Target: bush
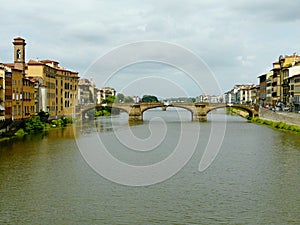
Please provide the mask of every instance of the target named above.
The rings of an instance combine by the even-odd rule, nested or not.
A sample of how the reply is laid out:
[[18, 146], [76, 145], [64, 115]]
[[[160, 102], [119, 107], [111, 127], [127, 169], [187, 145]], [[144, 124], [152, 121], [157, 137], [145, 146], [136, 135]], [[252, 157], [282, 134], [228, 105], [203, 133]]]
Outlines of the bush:
[[45, 124], [41, 121], [39, 116], [33, 116], [35, 117], [31, 117], [28, 121], [25, 122], [25, 131], [27, 132], [36, 131], [40, 131], [44, 129], [45, 128]]
[[17, 136], [22, 136], [26, 134], [24, 130], [22, 128], [18, 130], [15, 134]]

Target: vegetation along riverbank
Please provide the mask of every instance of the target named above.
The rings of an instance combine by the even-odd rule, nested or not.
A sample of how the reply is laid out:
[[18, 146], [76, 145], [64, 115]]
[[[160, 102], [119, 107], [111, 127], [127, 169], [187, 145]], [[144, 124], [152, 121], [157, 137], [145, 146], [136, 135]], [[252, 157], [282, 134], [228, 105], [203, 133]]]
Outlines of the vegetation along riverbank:
[[279, 122], [273, 121], [262, 119], [258, 117], [255, 117], [250, 120], [250, 121], [254, 123], [265, 125], [269, 127], [270, 127], [281, 130], [290, 131], [294, 133], [300, 134], [300, 127], [295, 125], [287, 124], [283, 122]]
[[300, 126], [299, 126], [295, 124], [289, 124], [282, 121], [273, 121], [271, 116], [270, 119], [268, 119], [259, 117], [249, 118], [248, 113], [247, 113], [242, 110], [234, 108], [227, 108], [227, 113], [229, 114], [242, 116], [244, 118], [248, 119], [250, 122], [258, 124], [265, 125], [272, 128], [286, 131], [290, 131], [294, 133], [300, 134]]
[[39, 113], [39, 115], [37, 115], [28, 119], [14, 122], [10, 125], [6, 131], [1, 133], [0, 136], [0, 141], [15, 137], [22, 136], [29, 133], [40, 132], [45, 132], [51, 129], [56, 128], [62, 128], [67, 126], [73, 122], [72, 118], [62, 116], [58, 119], [48, 120], [48, 115], [47, 115], [43, 113]]

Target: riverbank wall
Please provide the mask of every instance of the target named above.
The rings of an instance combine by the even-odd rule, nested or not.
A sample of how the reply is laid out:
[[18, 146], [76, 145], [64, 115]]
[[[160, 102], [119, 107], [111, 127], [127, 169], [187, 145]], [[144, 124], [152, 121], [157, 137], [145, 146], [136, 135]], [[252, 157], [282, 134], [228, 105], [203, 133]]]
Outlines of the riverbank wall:
[[262, 108], [260, 108], [259, 113], [259, 118], [265, 120], [267, 120], [275, 122], [280, 122], [291, 125], [298, 126], [300, 127], [300, 114], [288, 112], [276, 111], [269, 110]]

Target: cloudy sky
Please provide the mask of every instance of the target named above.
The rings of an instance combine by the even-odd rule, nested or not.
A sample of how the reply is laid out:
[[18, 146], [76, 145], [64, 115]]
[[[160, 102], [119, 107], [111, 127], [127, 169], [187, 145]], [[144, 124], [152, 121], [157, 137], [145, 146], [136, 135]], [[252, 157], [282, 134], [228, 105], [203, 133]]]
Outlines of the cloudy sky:
[[[152, 87], [167, 87], [161, 95], [175, 95], [181, 92], [164, 83], [179, 83], [188, 95], [199, 95], [203, 89], [198, 89], [189, 79], [185, 80], [183, 71], [163, 63], [158, 66], [154, 63], [147, 62], [129, 66], [119, 70], [115, 75], [115, 83], [102, 83], [98, 78], [103, 75], [94, 70], [90, 70], [102, 57], [118, 47], [135, 42], [141, 42], [147, 40], [154, 40], [174, 44], [189, 50], [206, 64], [220, 85], [222, 91], [226, 91], [236, 84], [253, 82], [257, 84], [257, 76], [269, 70], [273, 61], [277, 60], [280, 55], [292, 54], [300, 51], [300, 1], [290, 0], [266, 0], [262, 1], [256, 0], [249, 1], [233, 0], [229, 1], [203, 0], [188, 0], [184, 1], [168, 0], [156, 1], [152, 0], [146, 1], [130, 0], [118, 1], [88, 0], [82, 1], [60, 0], [22, 0], [16, 1], [0, 0], [1, 7], [0, 62], [9, 62], [13, 61], [12, 42], [13, 38], [19, 36], [25, 38], [27, 43], [26, 60], [33, 59], [51, 59], [59, 61], [62, 66], [79, 72], [81, 77], [93, 77], [98, 86], [107, 85], [115, 85], [118, 91], [139, 95], [146, 92], [140, 91], [145, 89], [150, 93]], [[203, 81], [202, 86], [210, 86]], [[133, 84], [132, 88], [128, 88], [129, 84]], [[153, 49], [156, 53], [160, 49]], [[143, 83], [141, 77], [145, 78]], [[150, 81], [151, 76], [154, 80]]]

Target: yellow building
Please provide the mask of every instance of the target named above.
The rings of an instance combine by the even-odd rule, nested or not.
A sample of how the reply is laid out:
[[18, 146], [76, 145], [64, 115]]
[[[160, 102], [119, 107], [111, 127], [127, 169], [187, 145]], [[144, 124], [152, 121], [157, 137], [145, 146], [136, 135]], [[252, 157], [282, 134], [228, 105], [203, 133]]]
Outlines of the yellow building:
[[78, 81], [79, 77], [77, 72], [74, 72], [61, 67], [59, 67], [59, 63], [55, 61], [50, 60], [46, 60], [38, 61], [31, 60], [27, 63], [26, 72], [27, 76], [32, 77], [41, 77], [46, 87], [46, 110], [42, 109], [47, 112], [52, 116], [65, 115], [71, 115], [77, 104], [77, 91]]
[[289, 55], [284, 56], [280, 56], [279, 58], [280, 74], [280, 82], [281, 88], [280, 95], [280, 99], [283, 104], [286, 105], [289, 103], [289, 86], [290, 88], [289, 79], [289, 68], [295, 65], [294, 64], [294, 63], [300, 60], [300, 56], [296, 53], [292, 54], [294, 55], [288, 56]]
[[60, 67], [58, 62], [51, 60], [44, 60], [40, 61], [30, 60], [27, 64], [25, 61], [25, 48], [26, 44], [23, 38], [18, 37], [14, 39], [13, 43], [14, 49], [14, 63], [3, 64], [0, 68], [0, 120], [5, 117], [5, 120], [14, 120], [25, 119], [42, 111], [48, 112], [52, 118], [61, 115], [72, 115], [73, 112], [78, 101], [77, 91], [78, 87], [78, 73]]
[[34, 89], [34, 84], [30, 80], [25, 77], [25, 46], [26, 44], [24, 39], [20, 38], [15, 38], [13, 43], [14, 47], [14, 63], [4, 65], [5, 83], [5, 97], [4, 101], [5, 109], [5, 120], [17, 120], [29, 118], [30, 116], [35, 114]]
[[0, 121], [6, 120], [5, 119], [5, 102], [4, 104], [5, 96], [5, 70], [3, 65], [0, 65], [1, 66], [0, 69]]

